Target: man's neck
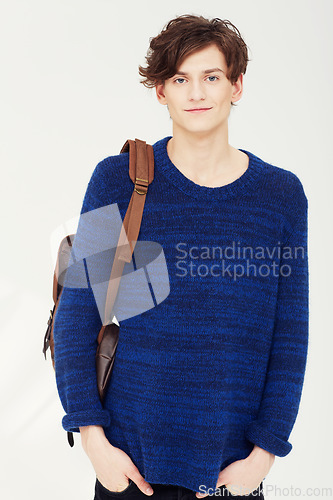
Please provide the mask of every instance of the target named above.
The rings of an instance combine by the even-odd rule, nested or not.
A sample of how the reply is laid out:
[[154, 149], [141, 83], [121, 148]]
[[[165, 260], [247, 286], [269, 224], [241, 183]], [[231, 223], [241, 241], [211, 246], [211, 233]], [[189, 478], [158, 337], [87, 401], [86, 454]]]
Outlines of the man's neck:
[[230, 183], [242, 175], [248, 167], [248, 156], [244, 153], [230, 146], [228, 142], [228, 134], [219, 132], [219, 134], [190, 134], [174, 130], [174, 134], [167, 144], [167, 149], [168, 155], [173, 164], [188, 178], [197, 184], [212, 187], [221, 186]]

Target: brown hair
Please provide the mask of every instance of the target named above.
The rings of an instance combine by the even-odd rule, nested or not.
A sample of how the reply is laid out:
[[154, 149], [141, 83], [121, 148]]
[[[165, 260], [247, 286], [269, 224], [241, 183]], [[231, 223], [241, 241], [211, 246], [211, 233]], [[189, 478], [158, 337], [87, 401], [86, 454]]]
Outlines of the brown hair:
[[234, 85], [241, 73], [245, 74], [247, 65], [249, 60], [247, 47], [239, 31], [230, 21], [214, 18], [210, 20], [202, 16], [184, 14], [169, 21], [158, 35], [149, 39], [150, 43], [146, 58], [147, 65], [146, 69], [139, 64], [139, 74], [144, 77], [140, 82], [147, 88], [152, 88], [176, 74], [178, 69], [185, 57], [197, 51], [210, 45], [215, 44], [224, 55], [228, 69], [226, 76]]

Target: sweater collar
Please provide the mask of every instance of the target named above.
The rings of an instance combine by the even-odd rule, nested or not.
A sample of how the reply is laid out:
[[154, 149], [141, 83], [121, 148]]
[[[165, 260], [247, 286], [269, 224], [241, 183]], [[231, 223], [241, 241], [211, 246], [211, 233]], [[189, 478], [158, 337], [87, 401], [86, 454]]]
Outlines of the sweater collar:
[[153, 144], [155, 163], [155, 167], [162, 172], [167, 179], [179, 189], [189, 195], [208, 200], [219, 200], [234, 197], [238, 197], [244, 195], [250, 190], [254, 188], [260, 177], [264, 172], [265, 163], [261, 159], [245, 149], [238, 149], [249, 156], [249, 164], [247, 170], [238, 178], [232, 182], [226, 185], [217, 187], [209, 187], [200, 185], [187, 178], [172, 162], [168, 155], [167, 148], [167, 143], [173, 136], [167, 136]]

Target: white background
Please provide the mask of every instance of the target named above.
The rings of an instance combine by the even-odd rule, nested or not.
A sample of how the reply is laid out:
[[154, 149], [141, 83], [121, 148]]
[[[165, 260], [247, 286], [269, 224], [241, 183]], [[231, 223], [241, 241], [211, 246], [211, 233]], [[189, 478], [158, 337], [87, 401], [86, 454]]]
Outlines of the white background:
[[312, 488], [333, 487], [332, 476], [332, 285], [332, 92], [332, 2], [300, 0], [177, 1], [114, 2], [110, 0], [12, 0], [0, 3], [1, 99], [1, 350], [1, 467], [0, 496], [9, 500], [55, 499], [92, 500], [95, 478], [93, 467], [82, 449], [79, 433], [74, 435], [75, 447], [70, 449], [61, 422], [64, 413], [58, 396], [49, 350], [47, 362], [42, 355], [42, 343], [52, 302], [53, 256], [51, 251], [59, 242], [53, 238], [72, 226], [66, 222], [78, 217], [86, 188], [94, 167], [107, 156], [118, 154], [127, 138], [139, 138], [151, 143], [173, 133], [167, 108], [157, 102], [154, 90], [149, 90], [139, 83], [138, 64], [144, 64], [150, 37], [156, 36], [168, 21], [178, 15], [189, 13], [228, 19], [237, 26], [250, 49], [250, 60], [244, 80], [244, 95], [230, 115], [230, 145], [249, 150], [266, 161], [294, 172], [302, 181], [309, 203], [310, 311], [310, 337], [308, 362], [299, 415], [290, 438], [294, 450], [286, 457], [277, 457], [265, 483], [286, 491], [266, 495], [266, 499], [292, 497], [290, 488]]

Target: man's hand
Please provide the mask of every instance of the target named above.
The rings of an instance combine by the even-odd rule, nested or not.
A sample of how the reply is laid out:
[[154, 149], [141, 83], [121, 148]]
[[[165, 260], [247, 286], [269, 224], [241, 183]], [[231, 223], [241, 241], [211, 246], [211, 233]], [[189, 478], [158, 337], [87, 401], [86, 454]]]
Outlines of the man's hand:
[[[218, 479], [216, 489], [220, 486], [225, 485], [232, 495], [245, 495], [249, 494], [258, 488], [263, 480], [266, 476], [274, 463], [275, 455], [255, 445], [250, 455], [245, 459], [239, 460], [232, 463], [220, 472]], [[197, 492], [195, 497], [202, 498], [209, 496]]]
[[120, 449], [111, 445], [107, 439], [101, 426], [85, 426], [79, 428], [80, 430], [82, 447], [88, 456], [94, 468], [97, 478], [103, 486], [111, 491], [119, 492], [125, 489], [129, 484], [129, 478], [133, 481], [143, 493], [150, 496], [153, 492], [152, 488], [144, 479], [135, 465], [127, 454]]

